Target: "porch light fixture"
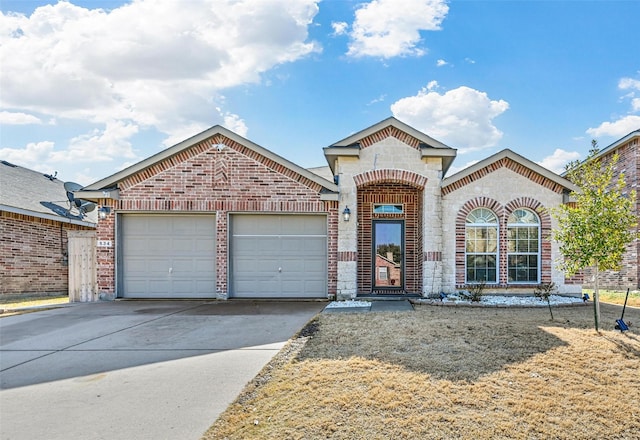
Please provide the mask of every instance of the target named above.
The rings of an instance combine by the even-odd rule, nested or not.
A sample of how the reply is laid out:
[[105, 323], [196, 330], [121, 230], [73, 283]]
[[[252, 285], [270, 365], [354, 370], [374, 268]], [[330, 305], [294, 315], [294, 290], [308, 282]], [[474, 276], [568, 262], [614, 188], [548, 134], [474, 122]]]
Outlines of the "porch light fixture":
[[351, 212], [347, 205], [342, 213], [344, 222], [348, 222], [350, 220]]
[[105, 220], [110, 213], [111, 212], [111, 208], [109, 207], [103, 206], [99, 209], [98, 214], [100, 220]]

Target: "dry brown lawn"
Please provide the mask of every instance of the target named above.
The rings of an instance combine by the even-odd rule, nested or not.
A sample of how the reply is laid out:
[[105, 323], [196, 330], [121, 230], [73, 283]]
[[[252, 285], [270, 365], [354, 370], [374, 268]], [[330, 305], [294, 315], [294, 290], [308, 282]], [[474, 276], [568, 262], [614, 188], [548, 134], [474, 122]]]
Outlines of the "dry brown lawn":
[[20, 314], [28, 313], [36, 311], [40, 311], [49, 306], [53, 307], [62, 304], [68, 303], [69, 299], [67, 295], [45, 295], [12, 294], [8, 295], [0, 295], [0, 318]]
[[593, 307], [554, 307], [554, 322], [546, 308], [489, 308], [416, 306], [416, 311], [401, 313], [321, 314], [310, 323], [262, 372], [204, 435], [204, 439], [624, 439], [640, 439], [640, 331], [640, 309], [627, 307], [624, 320], [632, 323], [631, 330], [624, 333], [614, 330], [615, 319], [620, 318], [621, 307], [602, 304], [602, 333], [593, 330]]

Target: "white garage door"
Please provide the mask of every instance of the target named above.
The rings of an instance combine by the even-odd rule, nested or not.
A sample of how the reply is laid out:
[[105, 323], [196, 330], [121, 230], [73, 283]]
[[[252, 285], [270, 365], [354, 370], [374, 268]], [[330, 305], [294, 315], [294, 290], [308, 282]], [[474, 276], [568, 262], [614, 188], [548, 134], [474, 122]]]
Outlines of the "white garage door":
[[238, 214], [231, 216], [231, 296], [238, 298], [326, 298], [327, 290], [327, 236], [326, 215], [262, 215]]
[[215, 297], [216, 279], [216, 257], [215, 234], [216, 228], [215, 215], [170, 215], [152, 214], [148, 215], [124, 214], [121, 218], [121, 235], [120, 239], [122, 263], [122, 270], [120, 296], [128, 298], [200, 298]]

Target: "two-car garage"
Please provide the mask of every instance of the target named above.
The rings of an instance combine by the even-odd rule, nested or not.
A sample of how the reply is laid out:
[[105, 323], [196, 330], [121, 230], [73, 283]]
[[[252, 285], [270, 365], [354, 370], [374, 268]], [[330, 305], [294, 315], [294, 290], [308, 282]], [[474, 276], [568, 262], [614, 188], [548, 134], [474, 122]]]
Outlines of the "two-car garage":
[[[217, 223], [215, 214], [151, 214], [123, 213], [118, 216], [118, 296], [126, 298], [214, 298], [218, 296], [217, 277], [227, 276], [228, 296], [234, 298], [327, 298], [327, 216], [322, 214], [230, 214], [227, 219], [229, 232], [226, 237], [217, 237]], [[218, 271], [218, 265], [222, 263], [217, 254], [220, 240], [228, 243], [228, 259], [221, 258], [226, 264], [226, 270]]]

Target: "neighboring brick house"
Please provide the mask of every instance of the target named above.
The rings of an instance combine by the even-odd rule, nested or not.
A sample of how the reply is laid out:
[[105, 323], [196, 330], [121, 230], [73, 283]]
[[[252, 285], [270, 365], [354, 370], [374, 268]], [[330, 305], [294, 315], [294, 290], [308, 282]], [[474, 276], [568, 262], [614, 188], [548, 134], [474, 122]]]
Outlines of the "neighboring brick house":
[[[618, 161], [614, 169], [614, 180], [623, 172], [626, 184], [625, 192], [628, 194], [631, 190], [636, 190], [635, 209], [635, 214], [640, 220], [640, 128], [621, 138], [600, 151], [595, 157], [601, 159], [604, 163], [608, 163], [614, 154], [618, 154]], [[600, 288], [621, 289], [630, 288], [634, 290], [640, 289], [640, 240], [636, 240], [629, 245], [623, 259], [621, 271], [604, 271], [599, 274]], [[593, 278], [588, 270], [584, 273], [584, 287], [593, 287]], [[636, 232], [640, 232], [640, 228], [636, 228]]]
[[401, 264], [394, 262], [394, 257], [392, 252], [390, 252], [385, 256], [376, 253], [375, 274], [376, 277], [375, 282], [375, 286], [386, 287], [393, 287], [399, 284], [402, 278]]
[[68, 288], [68, 231], [95, 230], [96, 212], [91, 212], [82, 218], [75, 207], [69, 211], [70, 206], [63, 183], [54, 177], [15, 165], [3, 160], [0, 164], [0, 295], [11, 294], [68, 294]]
[[[457, 174], [444, 178], [457, 151], [391, 117], [323, 149], [329, 166], [308, 171], [218, 125], [81, 190], [75, 194], [110, 209], [110, 215], [98, 224], [98, 283], [101, 294], [129, 298], [325, 298], [367, 295], [437, 295], [440, 291], [452, 292], [470, 283], [486, 282], [488, 290], [506, 293], [529, 293], [542, 282], [555, 281], [562, 293], [579, 293], [581, 287], [564, 278], [552, 263], [559, 255], [548, 234], [554, 222], [545, 210], [563, 203], [573, 184], [507, 149]], [[383, 260], [387, 261], [387, 280], [380, 276]]]

